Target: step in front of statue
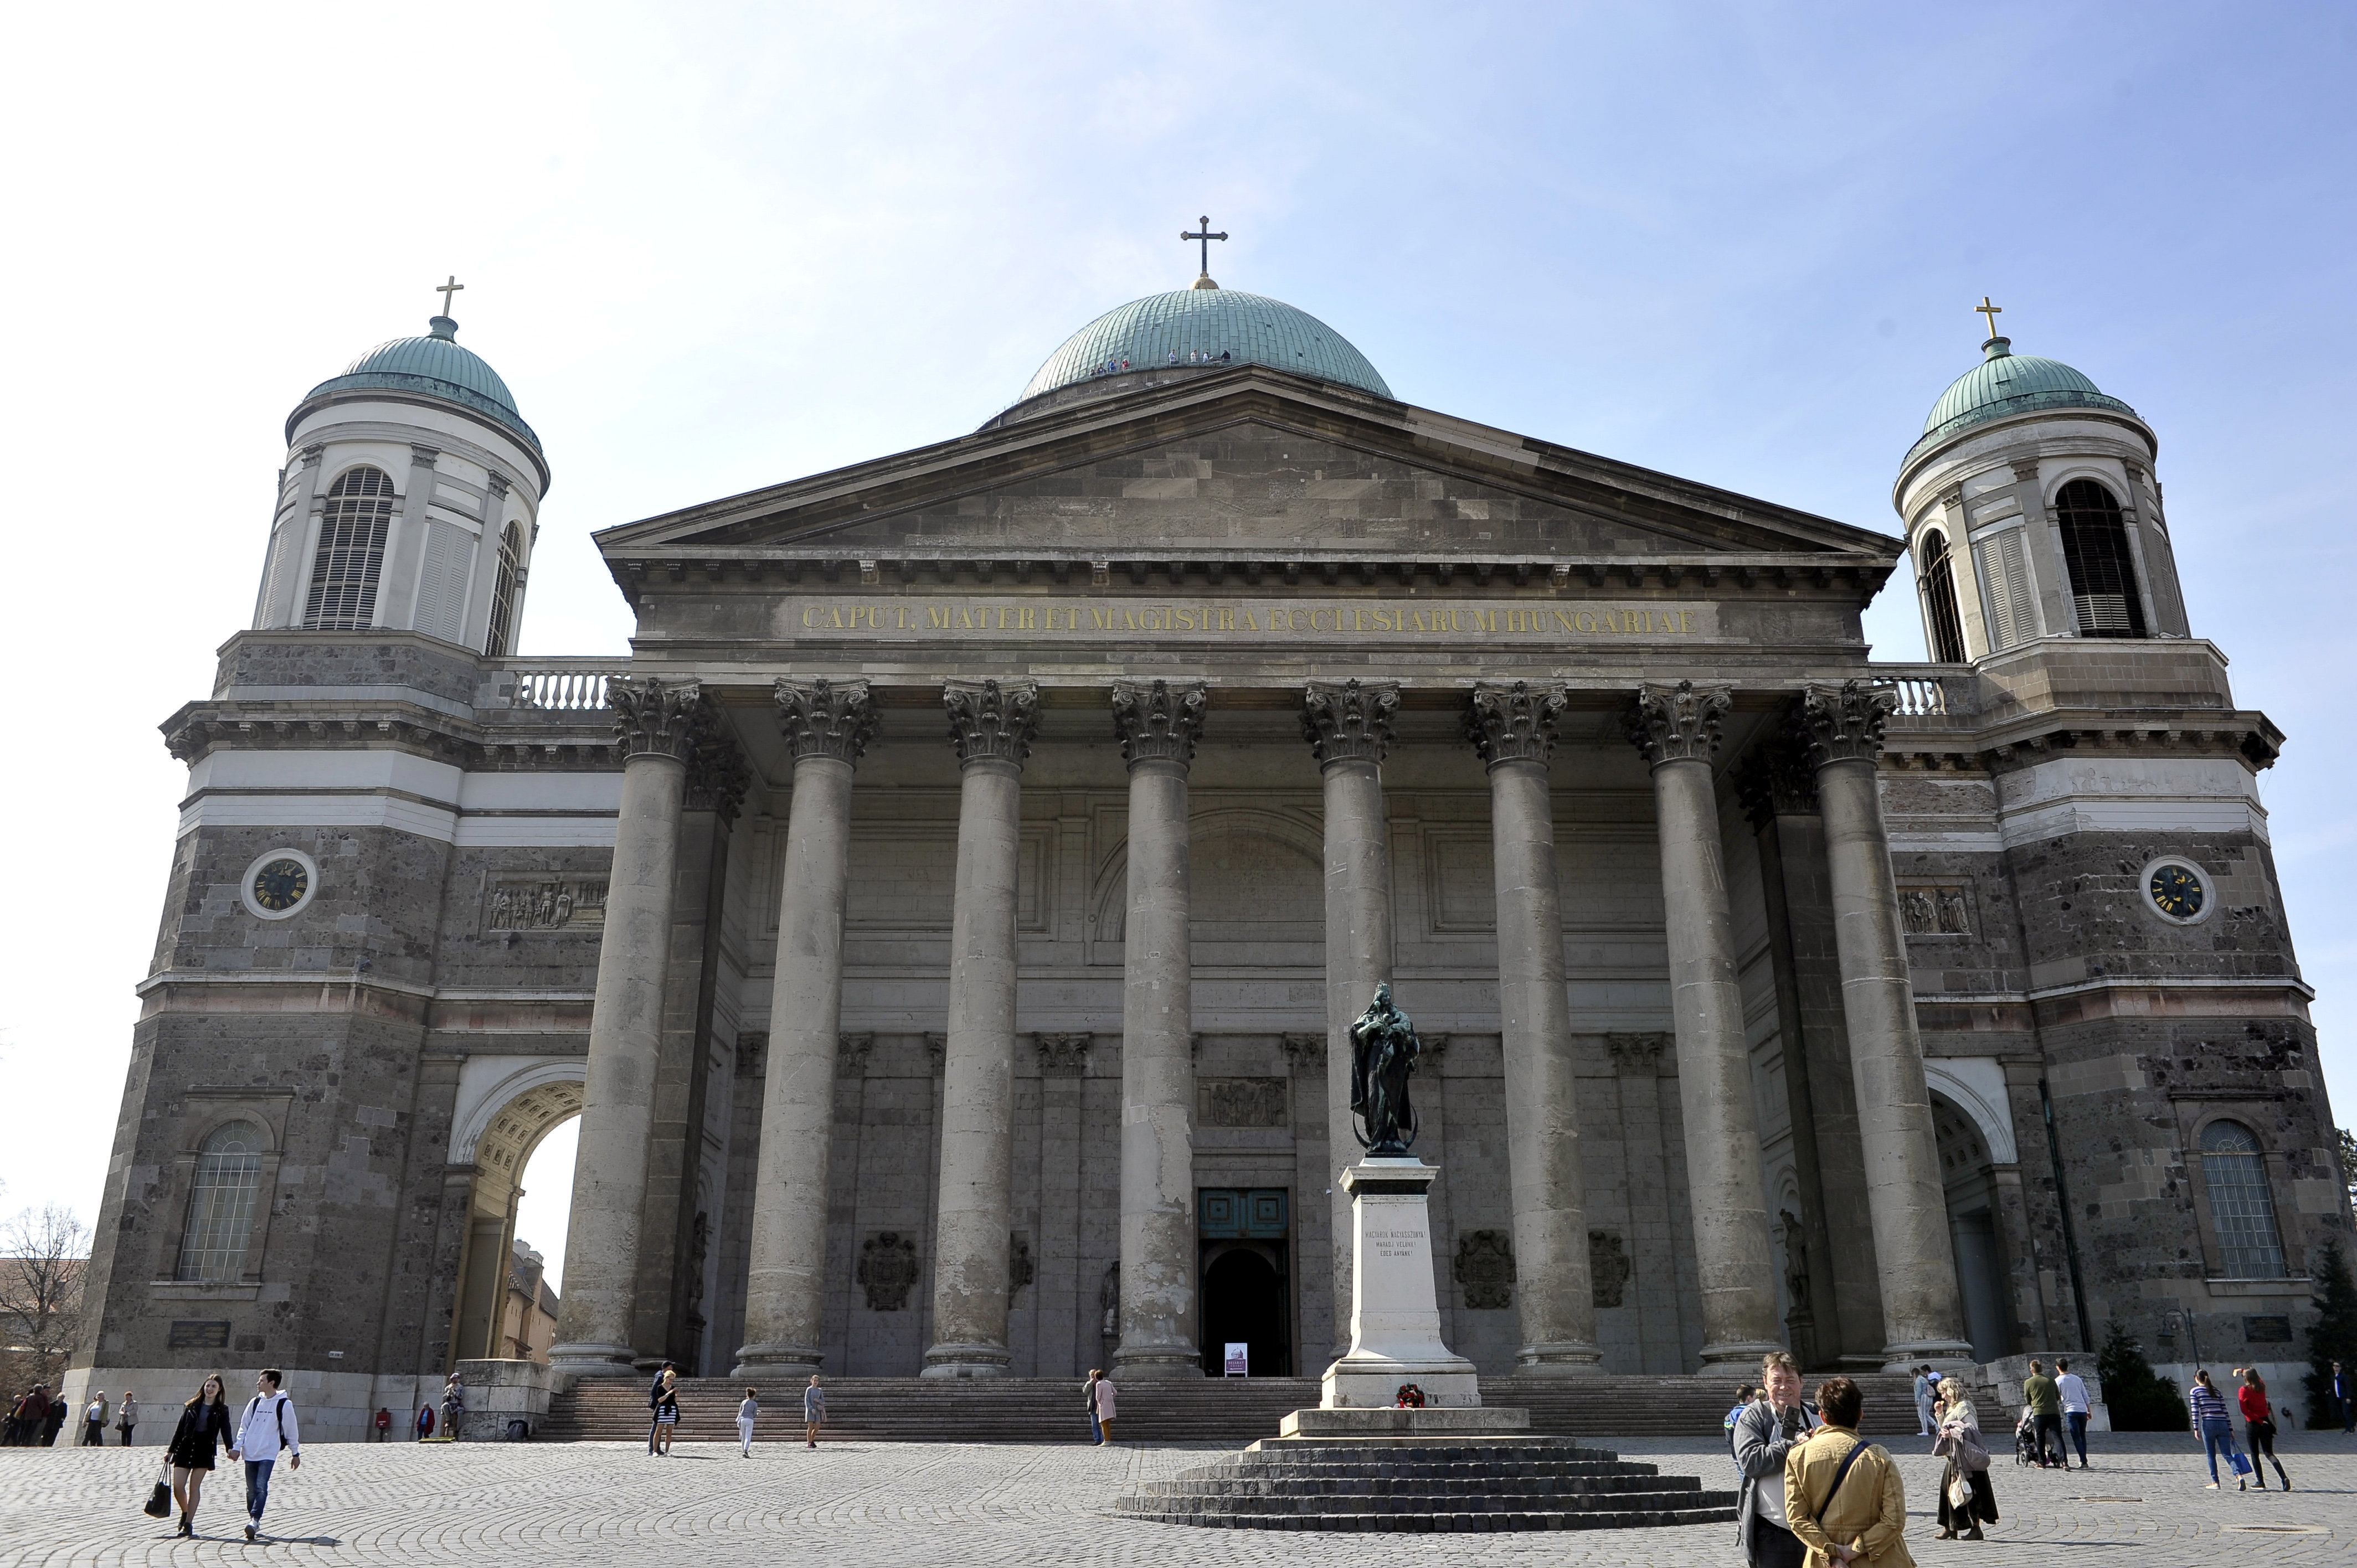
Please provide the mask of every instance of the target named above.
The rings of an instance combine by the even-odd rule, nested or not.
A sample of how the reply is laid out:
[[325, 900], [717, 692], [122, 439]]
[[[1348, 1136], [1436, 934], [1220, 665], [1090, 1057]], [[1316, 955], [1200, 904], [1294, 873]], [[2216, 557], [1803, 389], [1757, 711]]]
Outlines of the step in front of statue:
[[1390, 1442], [1287, 1440], [1263, 1445], [1186, 1470], [1168, 1480], [1146, 1483], [1112, 1505], [1117, 1518], [1210, 1528], [1415, 1532], [1511, 1531], [1643, 1528], [1731, 1521], [1737, 1497], [1732, 1490], [1706, 1490], [1697, 1477], [1662, 1476], [1654, 1466], [1620, 1460], [1613, 1453], [1557, 1439], [1404, 1445]]

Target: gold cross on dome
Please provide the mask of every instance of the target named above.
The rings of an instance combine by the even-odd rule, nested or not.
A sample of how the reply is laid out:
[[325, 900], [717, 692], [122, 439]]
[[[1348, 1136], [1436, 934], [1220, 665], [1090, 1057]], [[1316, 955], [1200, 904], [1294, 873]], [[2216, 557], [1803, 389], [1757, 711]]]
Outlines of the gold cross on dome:
[[1995, 306], [1991, 302], [1989, 296], [1985, 294], [1982, 306], [1975, 307], [1975, 313], [1985, 315], [1987, 322], [1987, 338], [1994, 338], [1999, 335], [1995, 318], [1996, 315], [2002, 313], [2003, 307]]
[[1213, 232], [1208, 231], [1208, 215], [1198, 218], [1202, 231], [1199, 232], [1182, 231], [1181, 242], [1199, 242], [1201, 253], [1200, 273], [1208, 276], [1208, 243], [1214, 240], [1225, 242], [1230, 238], [1225, 231]]
[[454, 274], [449, 274], [448, 281], [443, 285], [436, 285], [436, 291], [444, 294], [444, 298], [440, 314], [447, 317], [450, 316], [452, 304], [451, 296], [457, 292], [462, 291], [467, 285], [457, 284]]

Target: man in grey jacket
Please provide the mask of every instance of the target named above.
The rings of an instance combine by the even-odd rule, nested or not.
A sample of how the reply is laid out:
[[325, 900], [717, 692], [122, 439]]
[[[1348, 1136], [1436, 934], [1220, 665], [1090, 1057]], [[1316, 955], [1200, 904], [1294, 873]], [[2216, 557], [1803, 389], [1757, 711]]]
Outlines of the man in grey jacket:
[[1745, 1410], [1736, 1422], [1732, 1442], [1735, 1460], [1742, 1477], [1738, 1498], [1738, 1539], [1749, 1568], [1802, 1568], [1807, 1551], [1787, 1526], [1782, 1483], [1787, 1455], [1796, 1444], [1806, 1442], [1818, 1424], [1815, 1413], [1801, 1398], [1802, 1380], [1792, 1355], [1779, 1350], [1764, 1357], [1761, 1365], [1764, 1399]]

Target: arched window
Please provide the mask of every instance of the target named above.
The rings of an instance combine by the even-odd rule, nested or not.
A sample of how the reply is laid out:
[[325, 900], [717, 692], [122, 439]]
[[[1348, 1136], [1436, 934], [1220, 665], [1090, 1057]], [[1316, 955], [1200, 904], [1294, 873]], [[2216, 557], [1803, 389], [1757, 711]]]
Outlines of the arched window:
[[2059, 490], [2053, 508], [2063, 546], [2080, 636], [2143, 638], [2146, 634], [2138, 589], [2121, 508], [2110, 491], [2094, 480], [2072, 479]]
[[2202, 1162], [2212, 1220], [2226, 1278], [2284, 1278], [2285, 1261], [2272, 1196], [2258, 1143], [2249, 1129], [2237, 1122], [2222, 1121], [2212, 1123], [2201, 1135]]
[[394, 497], [392, 480], [382, 469], [364, 466], [344, 473], [331, 486], [324, 509], [303, 624], [307, 629], [363, 630], [372, 625], [376, 596]]
[[251, 1236], [267, 1135], [258, 1125], [239, 1122], [219, 1128], [207, 1139], [198, 1160], [177, 1273], [180, 1281], [235, 1283], [242, 1274]]
[[499, 658], [511, 652], [515, 607], [522, 562], [524, 537], [520, 521], [511, 521], [503, 533], [498, 557], [496, 580], [485, 654]]
[[1944, 532], [1933, 529], [1925, 532], [1920, 556], [1919, 590], [1922, 596], [1932, 658], [1938, 662], [1964, 663], [1965, 653], [1953, 580], [1953, 565]]

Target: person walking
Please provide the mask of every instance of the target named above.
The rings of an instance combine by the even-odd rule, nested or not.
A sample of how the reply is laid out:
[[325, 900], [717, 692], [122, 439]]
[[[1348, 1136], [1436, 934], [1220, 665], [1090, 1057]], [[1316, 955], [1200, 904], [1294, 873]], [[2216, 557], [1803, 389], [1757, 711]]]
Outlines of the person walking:
[[133, 1445], [135, 1429], [137, 1423], [137, 1404], [135, 1393], [127, 1389], [117, 1410], [116, 1429], [120, 1435], [121, 1446]]
[[180, 1513], [178, 1537], [192, 1538], [194, 1519], [199, 1504], [203, 1481], [214, 1469], [219, 1446], [230, 1440], [231, 1420], [222, 1377], [217, 1373], [204, 1380], [198, 1392], [185, 1403], [176, 1431], [168, 1444], [167, 1456], [172, 1473], [171, 1490]]
[[2196, 1369], [2193, 1384], [2187, 1396], [2194, 1428], [2201, 1437], [2212, 1478], [2203, 1489], [2221, 1489], [2217, 1458], [2222, 1452], [2228, 1455], [2231, 1471], [2238, 1475], [2238, 1490], [2245, 1489], [2246, 1484], [2240, 1477], [2241, 1466], [2232, 1463], [2242, 1455], [2234, 1441], [2227, 1409], [2206, 1369]]
[[91, 1402], [84, 1409], [83, 1428], [79, 1445], [87, 1446], [103, 1446], [102, 1437], [109, 1406], [103, 1391], [94, 1391]]
[[758, 1390], [748, 1386], [737, 1417], [742, 1456], [749, 1458], [759, 1411]]
[[2331, 1362], [2330, 1391], [2339, 1414], [2342, 1420], [2344, 1434], [2357, 1434], [2357, 1381], [2339, 1359]]
[[679, 1414], [676, 1372], [666, 1369], [657, 1381], [653, 1394], [653, 1418], [650, 1439], [650, 1454], [658, 1456], [669, 1456]]
[[1933, 1381], [1931, 1376], [1932, 1369], [1929, 1364], [1921, 1364], [1917, 1368], [1912, 1385], [1912, 1393], [1919, 1417], [1920, 1435], [1930, 1435], [1937, 1430]]
[[1873, 1568], [1914, 1568], [1903, 1538], [1907, 1515], [1903, 1487], [1897, 1466], [1884, 1447], [1867, 1443], [1856, 1430], [1864, 1410], [1861, 1391], [1850, 1378], [1835, 1375], [1818, 1385], [1816, 1404], [1824, 1424], [1819, 1433], [1792, 1447], [1786, 1460], [1783, 1492], [1791, 1531], [1807, 1549], [1806, 1568], [1835, 1568], [1862, 1562]]
[[2246, 1435], [2249, 1440], [2253, 1476], [2261, 1490], [2267, 1490], [2259, 1461], [2262, 1455], [2274, 1466], [2285, 1493], [2294, 1489], [2275, 1452], [2276, 1427], [2264, 1378], [2255, 1366], [2237, 1369], [2244, 1382], [2237, 1394], [2237, 1402], [2244, 1419]]
[[431, 1437], [435, 1425], [435, 1412], [432, 1405], [428, 1403], [420, 1406], [416, 1421], [416, 1440], [422, 1442]]
[[[2046, 1374], [2041, 1361], [2034, 1359], [2029, 1361], [2030, 1375], [2023, 1383], [2024, 1403], [2031, 1416], [2040, 1467], [2068, 1466], [2068, 1458], [2062, 1437], [2062, 1406], [2057, 1383]], [[2051, 1439], [2053, 1457], [2049, 1458], [2049, 1435]]]
[[1737, 1466], [1741, 1476], [1738, 1509], [1738, 1539], [1749, 1568], [1800, 1568], [1807, 1551], [1788, 1525], [1784, 1497], [1789, 1457], [1820, 1428], [1816, 1412], [1802, 1399], [1802, 1380], [1795, 1361], [1788, 1352], [1779, 1351], [1764, 1356], [1761, 1365], [1763, 1399], [1749, 1406], [1738, 1418], [1734, 1443]]
[[[2076, 1448], [2081, 1470], [2091, 1467], [2087, 1456], [2086, 1435], [2091, 1412], [2091, 1399], [2083, 1380], [2071, 1370], [2068, 1359], [2057, 1359], [2056, 1365], [2056, 1385], [2070, 1442]], [[2068, 1469], [2069, 1451], [2066, 1447], [2063, 1457]]]
[[1937, 1511], [1940, 1539], [1984, 1540], [1982, 1525], [1998, 1520], [1989, 1458], [1974, 1404], [1958, 1379], [1943, 1380], [1937, 1411], [1938, 1434], [1933, 1452], [1947, 1458]]
[[389, 1408], [381, 1407], [376, 1413], [372, 1423], [373, 1440], [382, 1443], [389, 1440], [392, 1419]]
[[1084, 1381], [1082, 1392], [1085, 1409], [1093, 1444], [1101, 1446], [1105, 1439], [1097, 1417], [1095, 1392], [1096, 1383], [1104, 1376], [1101, 1369], [1092, 1369]]
[[1093, 1384], [1094, 1413], [1100, 1434], [1100, 1444], [1107, 1445], [1114, 1444], [1114, 1424], [1116, 1413], [1116, 1388], [1111, 1378], [1099, 1376]]
[[807, 1448], [817, 1448], [820, 1431], [824, 1422], [826, 1408], [826, 1397], [819, 1375], [813, 1374], [802, 1392], [803, 1418]]
[[278, 1369], [265, 1368], [257, 1376], [256, 1391], [237, 1421], [230, 1457], [245, 1465], [248, 1520], [244, 1537], [249, 1542], [256, 1541], [268, 1499], [272, 1477], [279, 1452], [288, 1451], [290, 1470], [300, 1470], [299, 1426], [289, 1397], [283, 1392], [283, 1375]]

